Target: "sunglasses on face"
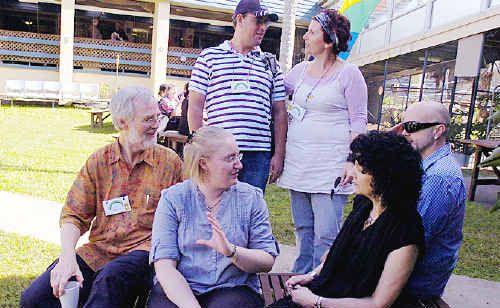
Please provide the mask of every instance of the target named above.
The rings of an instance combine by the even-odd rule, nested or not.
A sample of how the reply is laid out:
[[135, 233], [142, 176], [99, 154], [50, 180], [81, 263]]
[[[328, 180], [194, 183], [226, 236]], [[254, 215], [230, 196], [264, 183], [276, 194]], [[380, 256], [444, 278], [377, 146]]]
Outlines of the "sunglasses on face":
[[265, 16], [258, 16], [260, 17], [256, 17], [256, 24], [258, 25], [262, 25], [269, 26], [270, 22], [270, 21], [269, 17]]
[[402, 125], [404, 129], [407, 133], [414, 133], [421, 130], [437, 125], [444, 124], [442, 123], [437, 122], [427, 123], [422, 123], [414, 121], [410, 121], [402, 123]]

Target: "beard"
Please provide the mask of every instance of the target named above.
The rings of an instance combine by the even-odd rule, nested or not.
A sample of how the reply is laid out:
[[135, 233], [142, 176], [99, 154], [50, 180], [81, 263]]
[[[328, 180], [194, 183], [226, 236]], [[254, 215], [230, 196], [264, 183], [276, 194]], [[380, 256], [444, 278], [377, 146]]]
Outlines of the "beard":
[[155, 145], [157, 142], [156, 138], [157, 134], [154, 135], [154, 137], [149, 137], [151, 136], [146, 134], [140, 135], [137, 130], [132, 130], [129, 136], [130, 143], [133, 144], [137, 145], [142, 149], [144, 150], [149, 148]]

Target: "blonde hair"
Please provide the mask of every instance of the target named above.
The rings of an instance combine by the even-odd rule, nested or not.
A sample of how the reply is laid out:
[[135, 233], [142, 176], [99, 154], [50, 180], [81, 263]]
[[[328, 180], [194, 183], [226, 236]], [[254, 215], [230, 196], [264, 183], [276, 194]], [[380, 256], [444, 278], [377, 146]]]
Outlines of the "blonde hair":
[[184, 177], [192, 179], [196, 183], [200, 183], [205, 181], [206, 173], [205, 175], [200, 165], [200, 160], [203, 158], [209, 158], [216, 150], [222, 141], [228, 138], [234, 138], [234, 136], [228, 131], [221, 128], [209, 126], [204, 126], [194, 132], [192, 138], [185, 144], [183, 153], [184, 161], [183, 167]]

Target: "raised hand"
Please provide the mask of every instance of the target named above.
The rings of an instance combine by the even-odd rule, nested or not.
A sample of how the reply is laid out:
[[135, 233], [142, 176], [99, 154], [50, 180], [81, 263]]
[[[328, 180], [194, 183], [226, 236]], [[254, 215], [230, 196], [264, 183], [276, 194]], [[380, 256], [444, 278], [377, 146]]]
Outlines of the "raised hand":
[[208, 240], [201, 239], [196, 241], [197, 245], [198, 244], [204, 245], [213, 249], [225, 256], [231, 255], [232, 251], [232, 244], [228, 241], [226, 236], [219, 223], [215, 217], [211, 212], [207, 212], [207, 216], [208, 220], [211, 225], [212, 229], [212, 237]]

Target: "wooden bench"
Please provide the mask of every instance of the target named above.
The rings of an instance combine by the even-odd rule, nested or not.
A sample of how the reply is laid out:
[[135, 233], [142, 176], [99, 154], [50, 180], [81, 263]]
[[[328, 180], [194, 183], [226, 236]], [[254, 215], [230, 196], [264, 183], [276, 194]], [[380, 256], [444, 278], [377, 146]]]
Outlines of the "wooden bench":
[[262, 292], [264, 299], [266, 307], [267, 306], [283, 298], [287, 293], [285, 283], [289, 278], [296, 274], [290, 273], [257, 273], [261, 284]]
[[93, 109], [89, 111], [89, 112], [91, 116], [91, 127], [94, 128], [102, 128], [104, 120], [110, 116], [109, 109]]
[[[291, 273], [258, 273], [258, 277], [260, 281], [265, 304], [267, 306], [283, 298], [287, 295], [286, 285], [285, 284], [288, 279], [297, 274]], [[451, 308], [444, 300], [440, 299], [438, 301], [439, 308]]]
[[476, 192], [477, 185], [500, 185], [500, 171], [497, 167], [493, 166], [492, 167], [496, 177], [492, 178], [479, 178], [480, 165], [483, 158], [490, 156], [491, 152], [500, 145], [500, 141], [496, 140], [474, 140], [464, 139], [458, 141], [463, 144], [475, 147], [474, 148], [474, 159], [471, 177], [471, 182], [469, 187], [468, 196], [468, 201], [474, 201]]

